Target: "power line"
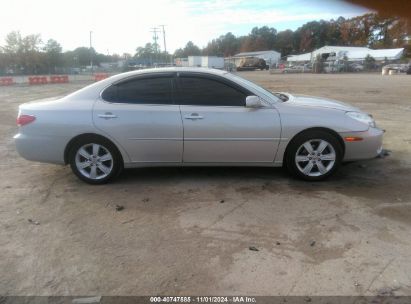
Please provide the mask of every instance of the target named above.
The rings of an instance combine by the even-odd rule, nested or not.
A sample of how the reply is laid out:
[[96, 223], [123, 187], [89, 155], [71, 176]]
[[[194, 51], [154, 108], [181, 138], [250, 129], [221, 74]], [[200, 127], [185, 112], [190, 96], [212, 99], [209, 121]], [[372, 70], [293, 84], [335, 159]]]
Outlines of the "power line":
[[156, 54], [158, 51], [158, 44], [157, 39], [158, 41], [158, 35], [157, 33], [159, 32], [159, 28], [155, 27], [151, 28], [152, 30], [153, 31], [149, 31], [153, 33], [154, 46], [154, 50]]

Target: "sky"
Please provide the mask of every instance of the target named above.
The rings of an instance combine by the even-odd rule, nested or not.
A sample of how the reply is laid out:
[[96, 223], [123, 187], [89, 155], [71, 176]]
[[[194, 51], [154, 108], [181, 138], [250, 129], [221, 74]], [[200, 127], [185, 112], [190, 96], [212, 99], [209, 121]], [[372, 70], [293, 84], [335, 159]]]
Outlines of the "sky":
[[[165, 25], [167, 51], [172, 52], [176, 49], [183, 46], [190, 40], [200, 47], [204, 47], [207, 42], [231, 31], [235, 36], [248, 34], [253, 27], [266, 25], [281, 30], [290, 29], [294, 30], [308, 21], [324, 19], [328, 20], [342, 16], [347, 18], [363, 14], [370, 10], [337, 0], [257, 0], [252, 1], [236, 0], [127, 0], [106, 1], [98, 0], [12, 0], [0, 9], [0, 46], [4, 44], [4, 38], [10, 31], [19, 30], [22, 35], [40, 34], [44, 43], [51, 38], [57, 40], [62, 46], [64, 51], [73, 49], [80, 46], [89, 46], [90, 31], [92, 31], [92, 45], [99, 53], [110, 54], [134, 53], [137, 47], [153, 41], [152, 28]], [[163, 51], [163, 35], [159, 32], [159, 42]]]

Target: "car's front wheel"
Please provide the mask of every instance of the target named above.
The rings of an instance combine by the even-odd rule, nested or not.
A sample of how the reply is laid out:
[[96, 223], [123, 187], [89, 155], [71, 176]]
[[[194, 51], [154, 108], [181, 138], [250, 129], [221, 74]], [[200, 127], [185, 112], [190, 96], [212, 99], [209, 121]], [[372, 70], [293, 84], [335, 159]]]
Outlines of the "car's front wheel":
[[300, 134], [290, 143], [285, 156], [286, 167], [291, 174], [295, 176], [306, 180], [313, 181], [323, 180], [334, 173], [340, 165], [343, 152], [341, 144], [335, 136], [327, 132], [319, 130], [320, 131], [310, 131]]
[[115, 146], [107, 140], [97, 137], [86, 137], [88, 138], [83, 138], [75, 142], [71, 148], [69, 154], [69, 163], [74, 174], [82, 180], [91, 184], [102, 184], [107, 182], [118, 175], [122, 168], [122, 160]]

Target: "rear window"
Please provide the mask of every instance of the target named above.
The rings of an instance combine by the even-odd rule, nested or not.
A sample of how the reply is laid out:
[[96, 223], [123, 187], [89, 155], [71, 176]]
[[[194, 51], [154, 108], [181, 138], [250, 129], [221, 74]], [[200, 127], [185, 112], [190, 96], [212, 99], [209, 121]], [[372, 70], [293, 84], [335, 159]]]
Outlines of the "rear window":
[[110, 86], [102, 94], [102, 98], [107, 101], [112, 102], [121, 103], [144, 104], [172, 104], [172, 77], [157, 77], [155, 78], [142, 78], [134, 79]]

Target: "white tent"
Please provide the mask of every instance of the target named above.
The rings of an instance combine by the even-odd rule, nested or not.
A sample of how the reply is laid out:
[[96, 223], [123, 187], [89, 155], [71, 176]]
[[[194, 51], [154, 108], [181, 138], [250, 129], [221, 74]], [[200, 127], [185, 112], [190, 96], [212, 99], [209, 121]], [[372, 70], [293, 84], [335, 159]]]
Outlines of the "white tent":
[[380, 49], [376, 50], [370, 49], [366, 47], [358, 47], [336, 46], [325, 46], [310, 53], [306, 53], [298, 55], [292, 55], [287, 58], [287, 62], [301, 62], [314, 61], [318, 55], [328, 55], [328, 60], [342, 60], [346, 56], [349, 61], [362, 61], [369, 55], [378, 60], [384, 60], [385, 58], [389, 60], [395, 60], [400, 59], [404, 50], [403, 48], [389, 49]]
[[368, 51], [359, 51], [355, 50], [353, 51], [349, 51], [347, 54], [348, 60], [353, 61], [357, 61], [364, 60], [367, 55], [369, 55], [375, 59], [378, 60], [385, 60], [385, 58], [389, 60], [395, 60], [400, 59], [404, 50], [403, 48], [397, 48], [395, 49], [383, 49], [373, 50], [369, 49]]
[[296, 55], [292, 55], [288, 56], [287, 61], [292, 62], [300, 62], [311, 61], [311, 57], [312, 53], [303, 53], [305, 54]]

